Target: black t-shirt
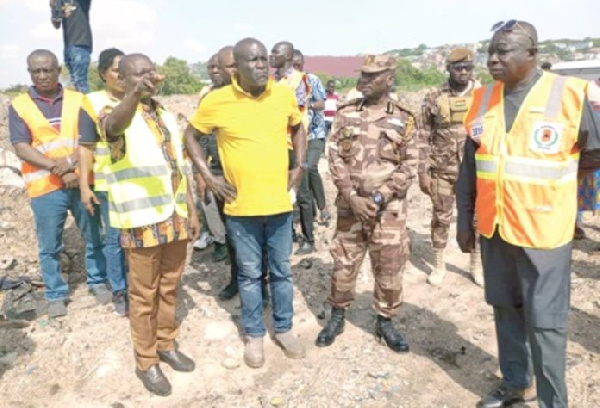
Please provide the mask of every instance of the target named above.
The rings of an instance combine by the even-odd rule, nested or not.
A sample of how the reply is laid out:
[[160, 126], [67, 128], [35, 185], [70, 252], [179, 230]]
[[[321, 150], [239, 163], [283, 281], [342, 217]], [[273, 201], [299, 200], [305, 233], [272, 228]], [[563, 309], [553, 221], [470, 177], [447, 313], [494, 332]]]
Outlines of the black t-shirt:
[[63, 19], [62, 19], [64, 47], [75, 46], [85, 46], [92, 50], [93, 46], [92, 34], [89, 19], [89, 13], [91, 5], [91, 0], [63, 0]]

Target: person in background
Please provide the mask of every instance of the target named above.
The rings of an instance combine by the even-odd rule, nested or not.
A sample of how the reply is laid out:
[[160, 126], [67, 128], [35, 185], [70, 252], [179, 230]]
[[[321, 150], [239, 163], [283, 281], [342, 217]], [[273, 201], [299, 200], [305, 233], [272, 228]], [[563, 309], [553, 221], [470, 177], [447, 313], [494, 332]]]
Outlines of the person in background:
[[[210, 243], [214, 243], [214, 248], [211, 258], [213, 262], [221, 262], [228, 258], [225, 226], [219, 214], [218, 204], [212, 192], [206, 189], [206, 185], [200, 174], [194, 168], [194, 172], [202, 218], [207, 226], [203, 226], [199, 240], [194, 243], [194, 249], [205, 249]], [[200, 103], [208, 93], [220, 88], [225, 85], [219, 65], [217, 54], [214, 54], [207, 63], [207, 70], [212, 84], [205, 86], [201, 92]], [[217, 170], [221, 168], [217, 146], [216, 135], [212, 135], [201, 140], [201, 145], [212, 168]]]
[[8, 114], [10, 139], [22, 164], [22, 174], [31, 203], [37, 234], [39, 259], [45, 290], [45, 296], [49, 303], [48, 310], [49, 317], [59, 317], [67, 314], [68, 284], [63, 278], [59, 258], [63, 248], [62, 238], [68, 211], [72, 213], [85, 241], [85, 266], [89, 291], [94, 295], [100, 304], [108, 304], [112, 297], [106, 286], [106, 261], [103, 253], [104, 247], [100, 233], [100, 214], [89, 215], [81, 202], [77, 171], [78, 156], [76, 152], [79, 134], [78, 121], [84, 95], [64, 88], [59, 82], [60, 67], [56, 57], [50, 50], [38, 49], [28, 55], [27, 65], [33, 84], [28, 91], [13, 99]]
[[333, 121], [338, 108], [338, 104], [340, 100], [340, 96], [336, 91], [336, 80], [328, 80], [326, 86], [326, 97], [325, 102], [324, 115], [326, 127], [326, 137], [328, 136], [331, 130]]
[[[581, 175], [579, 179], [578, 198], [578, 210], [574, 234], [574, 240], [581, 240], [587, 238], [585, 231], [582, 226], [582, 219], [584, 212], [589, 211], [593, 212], [594, 217], [600, 215], [600, 170], [595, 171], [587, 174]], [[588, 88], [588, 97], [596, 115], [600, 112], [600, 78], [599, 80], [590, 82]]]
[[89, 16], [91, 5], [91, 0], [50, 0], [51, 13], [53, 26], [58, 29], [62, 26], [64, 49], [64, 62], [69, 72], [71, 84], [79, 91], [83, 93], [89, 93], [88, 76], [88, 68], [90, 64], [93, 47], [93, 39]]
[[[419, 167], [419, 182], [421, 190], [430, 197], [432, 202], [431, 235], [431, 244], [434, 255], [434, 269], [428, 278], [428, 283], [434, 286], [440, 286], [446, 274], [444, 257], [451, 221], [455, 206], [455, 189], [457, 177], [467, 135], [463, 121], [472, 100], [472, 93], [480, 85], [471, 78], [474, 67], [474, 53], [466, 48], [455, 48], [448, 54], [446, 61], [446, 68], [449, 76], [447, 81], [443, 86], [428, 93], [422, 103], [422, 108], [419, 147], [420, 162]], [[480, 286], [484, 286], [479, 251], [470, 254], [470, 273], [474, 282]]]
[[[326, 96], [324, 87], [318, 76], [310, 73], [306, 73], [310, 88], [310, 95], [308, 109], [309, 118], [308, 139], [307, 162], [307, 178], [308, 188], [299, 190], [299, 203], [309, 199], [311, 203], [316, 202], [316, 206], [320, 214], [319, 221], [324, 224], [330, 222], [331, 216], [326, 206], [326, 198], [322, 179], [320, 175], [318, 166], [320, 157], [324, 153], [326, 134], [326, 124], [323, 111], [325, 107], [325, 100]], [[300, 50], [294, 50], [293, 59], [293, 65], [296, 70], [304, 73], [304, 57]], [[296, 254], [305, 254], [310, 252], [314, 249], [306, 242], [301, 245]], [[301, 197], [301, 194], [308, 194], [308, 197]]]
[[[92, 217], [99, 210], [105, 233], [105, 254], [107, 269], [107, 275], [112, 289], [114, 310], [117, 315], [124, 316], [128, 314], [125, 255], [120, 243], [120, 230], [110, 226], [108, 203], [108, 191], [105, 168], [110, 165], [110, 153], [108, 145], [100, 140], [97, 128], [99, 112], [108, 107], [115, 107], [124, 96], [124, 87], [122, 79], [119, 75], [118, 65], [124, 54], [121, 50], [111, 48], [102, 51], [99, 56], [98, 67], [98, 72], [101, 79], [105, 84], [105, 90], [90, 93], [85, 96], [80, 112], [79, 123], [80, 136], [79, 143], [79, 186], [81, 193], [81, 201]], [[89, 184], [89, 172], [93, 172], [93, 186]]]

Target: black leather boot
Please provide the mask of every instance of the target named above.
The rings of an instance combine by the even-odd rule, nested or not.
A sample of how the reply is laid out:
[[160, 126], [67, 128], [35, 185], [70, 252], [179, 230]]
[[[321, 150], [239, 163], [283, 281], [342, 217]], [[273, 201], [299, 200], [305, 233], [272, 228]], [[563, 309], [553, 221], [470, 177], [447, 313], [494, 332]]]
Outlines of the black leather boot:
[[323, 330], [319, 334], [316, 341], [316, 345], [319, 347], [323, 347], [330, 346], [334, 342], [336, 337], [343, 332], [344, 328], [345, 316], [345, 310], [338, 308], [333, 308], [331, 313], [331, 317], [329, 321]]
[[238, 293], [238, 287], [236, 270], [232, 267], [230, 272], [231, 274], [231, 278], [230, 282], [224, 289], [220, 291], [218, 295], [218, 299], [222, 301], [227, 301], [233, 299]]
[[376, 330], [375, 334], [377, 338], [380, 342], [384, 340], [389, 348], [396, 352], [409, 352], [409, 346], [405, 339], [397, 330], [393, 325], [391, 319], [378, 315], [377, 319]]

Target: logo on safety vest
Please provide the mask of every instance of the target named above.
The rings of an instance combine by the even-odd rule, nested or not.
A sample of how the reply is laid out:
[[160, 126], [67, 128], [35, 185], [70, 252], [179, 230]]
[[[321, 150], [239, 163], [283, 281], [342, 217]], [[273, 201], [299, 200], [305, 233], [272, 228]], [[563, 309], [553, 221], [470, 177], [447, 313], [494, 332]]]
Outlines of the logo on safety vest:
[[562, 134], [562, 124], [536, 123], [534, 127], [530, 148], [532, 151], [541, 153], [554, 154], [559, 151]]

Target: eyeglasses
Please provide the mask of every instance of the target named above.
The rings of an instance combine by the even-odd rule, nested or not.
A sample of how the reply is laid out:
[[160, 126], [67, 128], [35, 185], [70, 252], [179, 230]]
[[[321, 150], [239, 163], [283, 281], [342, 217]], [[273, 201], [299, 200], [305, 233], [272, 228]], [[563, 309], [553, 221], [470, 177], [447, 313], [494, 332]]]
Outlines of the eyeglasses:
[[519, 20], [512, 19], [505, 21], [500, 21], [496, 23], [492, 26], [491, 31], [495, 33], [501, 30], [508, 32], [513, 32], [516, 28], [520, 28], [519, 33], [524, 35], [528, 37], [531, 41], [535, 47], [535, 42], [532, 37], [524, 27], [520, 25]]

